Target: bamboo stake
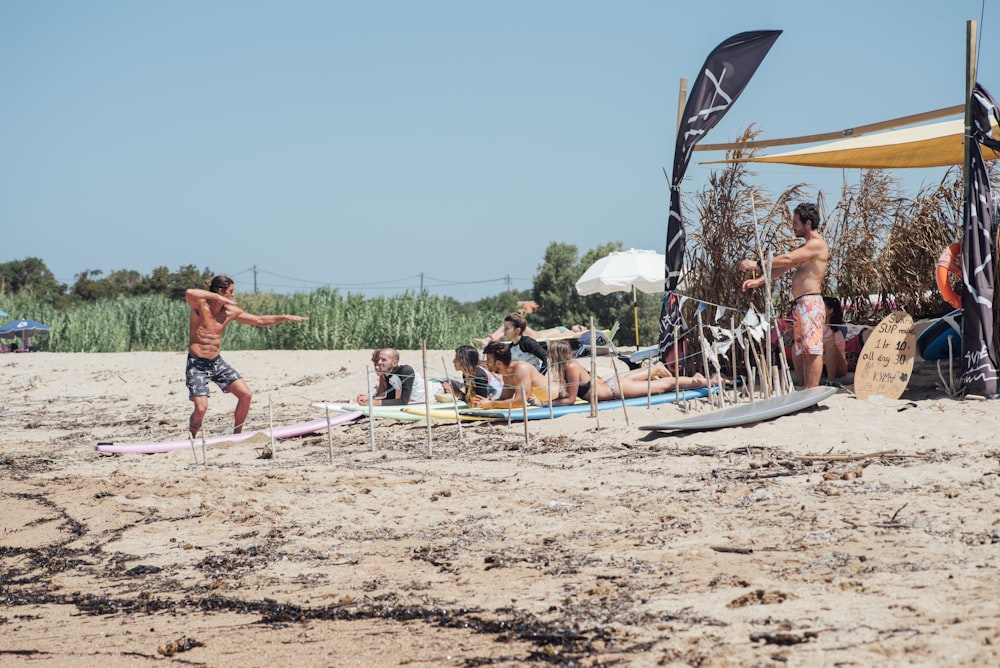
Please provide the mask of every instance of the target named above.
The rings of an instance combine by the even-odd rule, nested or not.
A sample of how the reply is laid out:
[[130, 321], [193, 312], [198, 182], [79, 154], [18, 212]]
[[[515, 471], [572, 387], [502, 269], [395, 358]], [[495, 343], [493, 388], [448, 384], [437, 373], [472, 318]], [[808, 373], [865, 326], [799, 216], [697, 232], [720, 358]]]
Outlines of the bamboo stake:
[[332, 427], [331, 423], [329, 406], [325, 407], [328, 435], [328, 448], [329, 462], [332, 466], [333, 460], [333, 442]]
[[736, 338], [737, 334], [735, 326], [735, 321], [733, 316], [730, 316], [730, 329], [731, 337], [730, 358], [732, 381], [732, 403], [737, 404], [737, 384], [736, 361]]
[[448, 389], [448, 393], [452, 396], [453, 402], [453, 406], [456, 423], [458, 427], [459, 441], [461, 445], [463, 441], [463, 429], [458, 406], [458, 397], [455, 392], [455, 388], [451, 382], [446, 360], [442, 356], [442, 362], [445, 373], [446, 381]]
[[[650, 359], [647, 365], [647, 408], [651, 408], [651, 392], [652, 370], [654, 363], [652, 359]], [[677, 386], [675, 381], [675, 390]]]
[[[679, 336], [679, 325], [674, 324], [674, 346], [675, 368], [675, 406], [680, 400], [680, 390], [678, 380], [680, 376], [680, 350], [678, 338]], [[689, 410], [687, 395], [685, 393], [684, 404], [684, 410], [685, 412]]]
[[366, 364], [365, 369], [366, 380], [368, 393], [367, 392], [368, 400], [369, 421], [370, 443], [372, 452], [376, 452], [378, 448], [376, 444], [375, 436], [373, 403], [374, 399], [372, 395], [371, 378], [371, 373], [368, 366]]
[[271, 446], [272, 459], [276, 459], [276, 440], [274, 436], [273, 409], [273, 404], [272, 397], [269, 393], [268, 398], [268, 405], [269, 427]]
[[[548, 373], [546, 373], [547, 389], [547, 393], [549, 413], [549, 418], [554, 420], [554, 413], [552, 404], [553, 400], [552, 390], [551, 375]], [[551, 370], [551, 367], [548, 369]]]
[[522, 385], [521, 387], [522, 397], [522, 418], [524, 431], [525, 447], [525, 453], [526, 453], [530, 443], [529, 434], [527, 409], [528, 411], [528, 396], [526, 388]]
[[[701, 312], [697, 311], [698, 334], [699, 346], [701, 351], [702, 363], [704, 371], [710, 375], [711, 375], [711, 371], [709, 365], [705, 348], [705, 341], [703, 331], [703, 326]], [[711, 391], [711, 384], [707, 383], [709, 387], [708, 400], [710, 406], [715, 407], [715, 403], [713, 395]]]
[[[766, 265], [759, 234], [754, 194], [750, 194], [751, 208], [754, 220], [754, 231], [758, 257], [763, 275], [765, 288], [764, 301], [764, 310], [767, 321], [765, 358], [767, 365], [767, 375], [771, 375], [772, 358], [771, 349], [771, 325], [773, 318], [773, 304], [771, 294], [772, 253], [768, 252]], [[771, 397], [773, 385], [769, 385], [767, 396]]]
[[750, 395], [750, 400], [752, 404], [755, 400], [756, 385], [751, 360], [750, 340], [752, 337], [746, 332], [746, 340], [741, 334], [740, 341], [744, 351], [744, 364], [746, 368], [748, 388]]
[[626, 426], [629, 427], [629, 420], [626, 403], [616, 363], [613, 356], [611, 360], [615, 378], [619, 389], [619, 397], [621, 401], [622, 409], [625, 416]]
[[[590, 353], [591, 367], [590, 372], [594, 388], [596, 389], [597, 378], [596, 367], [596, 332], [593, 315], [590, 319]], [[590, 407], [591, 409], [590, 416], [598, 419], [598, 423], [597, 427], [599, 430], [599, 421], [597, 407], [597, 392], [593, 390], [590, 394]]]
[[432, 432], [429, 400], [430, 396], [428, 374], [426, 345], [426, 341], [422, 339], [421, 344], [422, 366], [424, 390], [424, 399], [426, 415], [427, 449], [427, 458], [432, 457]]

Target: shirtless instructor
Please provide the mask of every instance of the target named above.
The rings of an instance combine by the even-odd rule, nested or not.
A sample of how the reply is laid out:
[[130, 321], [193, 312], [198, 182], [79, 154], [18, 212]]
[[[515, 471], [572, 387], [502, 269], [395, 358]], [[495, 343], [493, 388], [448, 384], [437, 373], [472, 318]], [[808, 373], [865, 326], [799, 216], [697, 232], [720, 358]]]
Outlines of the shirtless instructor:
[[186, 382], [194, 408], [189, 421], [190, 434], [195, 437], [200, 429], [207, 409], [209, 392], [208, 381], [214, 381], [223, 391], [234, 395], [237, 399], [234, 420], [234, 433], [241, 433], [250, 408], [252, 393], [249, 387], [236, 371], [220, 357], [223, 332], [229, 323], [235, 321], [242, 324], [263, 327], [272, 326], [282, 322], [300, 322], [308, 319], [295, 315], [271, 315], [259, 316], [247, 313], [237, 306], [233, 299], [234, 283], [231, 278], [221, 275], [213, 278], [207, 289], [187, 289], [186, 300], [190, 308], [189, 349], [186, 370]]
[[[818, 231], [820, 221], [817, 207], [810, 203], [800, 203], [794, 210], [792, 225], [793, 234], [804, 240], [803, 244], [792, 252], [774, 257], [772, 261], [771, 279], [776, 278], [792, 268], [796, 270], [792, 278], [793, 306], [792, 310], [794, 342], [793, 349], [797, 371], [801, 369], [799, 381], [807, 388], [818, 387], [823, 367], [823, 338], [826, 310], [821, 294], [821, 287], [826, 271], [829, 258], [828, 244]], [[765, 285], [764, 275], [744, 281], [742, 287], [744, 291]], [[742, 271], [761, 269], [759, 261], [743, 260], [739, 266]]]

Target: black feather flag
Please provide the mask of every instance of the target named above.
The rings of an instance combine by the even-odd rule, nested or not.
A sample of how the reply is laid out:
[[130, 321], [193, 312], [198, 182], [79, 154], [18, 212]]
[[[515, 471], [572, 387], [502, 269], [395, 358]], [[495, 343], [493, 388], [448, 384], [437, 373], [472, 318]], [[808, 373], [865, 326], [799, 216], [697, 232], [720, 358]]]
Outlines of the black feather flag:
[[973, 94], [970, 161], [970, 185], [964, 208], [963, 223], [964, 231], [962, 247], [963, 279], [963, 331], [962, 335], [963, 365], [963, 383], [967, 393], [991, 397], [998, 394], [998, 358], [994, 324], [994, 280], [993, 242], [996, 236], [993, 201], [987, 169], [981, 153], [980, 143], [994, 150], [1000, 149], [1000, 141], [992, 137], [990, 115], [1000, 120], [1000, 107], [985, 89], [977, 83]]
[[659, 341], [659, 350], [662, 358], [667, 359], [674, 344], [674, 330], [676, 325], [683, 332], [686, 328], [679, 307], [679, 300], [674, 293], [682, 271], [686, 242], [681, 204], [680, 186], [694, 147], [721, 119], [740, 95], [777, 38], [781, 34], [780, 30], [743, 32], [729, 38], [717, 46], [709, 55], [699, 73], [685, 106], [676, 141], [670, 190], [670, 213], [668, 218], [665, 269], [665, 294], [661, 314]]

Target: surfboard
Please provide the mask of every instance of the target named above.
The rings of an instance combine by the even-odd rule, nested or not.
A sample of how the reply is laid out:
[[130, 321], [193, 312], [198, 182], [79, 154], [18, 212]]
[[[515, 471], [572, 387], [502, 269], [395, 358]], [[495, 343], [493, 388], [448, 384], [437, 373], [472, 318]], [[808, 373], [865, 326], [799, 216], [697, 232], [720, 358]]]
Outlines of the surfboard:
[[[456, 414], [453, 408], [441, 408], [436, 404], [431, 407], [429, 414], [432, 419], [456, 421]], [[424, 419], [428, 414], [424, 405], [414, 405], [405, 408], [405, 412], [415, 416], [419, 419]], [[492, 420], [492, 417], [481, 417], [470, 415], [465, 411], [460, 410], [458, 414], [458, 419], [462, 421], [475, 421]]]
[[[589, 413], [592, 405], [587, 401], [566, 406], [546, 407], [531, 407], [526, 410], [527, 420], [547, 419], [572, 414]], [[506, 420], [521, 421], [525, 418], [525, 411], [519, 407], [510, 410], [506, 409], [468, 409], [460, 413], [465, 415], [496, 420]], [[652, 395], [649, 399], [649, 404], [656, 405], [674, 402], [678, 397], [674, 391]], [[708, 388], [693, 389], [681, 391], [679, 395], [680, 400], [688, 400], [706, 397], [709, 392]], [[622, 408], [622, 400], [597, 401], [597, 409], [601, 411]], [[624, 400], [626, 407], [643, 407], [647, 405], [647, 396], [643, 396]], [[713, 387], [713, 391], [718, 391], [718, 387]]]
[[[121, 444], [100, 443], [95, 446], [96, 451], [109, 454], [157, 454], [191, 447], [190, 439], [148, 443]], [[327, 418], [313, 420], [274, 428], [274, 439], [283, 439], [326, 430], [328, 425]], [[195, 447], [200, 447], [203, 441], [205, 446], [238, 443], [259, 434], [270, 437], [271, 430], [266, 429], [234, 434], [225, 434], [195, 439]], [[340, 412], [330, 416], [329, 425], [334, 426], [350, 422], [362, 416], [357, 412]]]
[[[376, 418], [403, 420], [413, 421], [424, 419], [425, 415], [407, 411], [411, 408], [417, 408], [424, 411], [424, 403], [414, 403], [406, 405], [386, 406], [363, 406], [355, 404], [349, 404], [329, 402], [315, 402], [311, 405], [318, 408], [328, 408], [332, 411], [346, 411], [357, 412], [366, 417], [370, 414]], [[453, 414], [452, 403], [432, 403], [432, 410], [447, 409]], [[460, 409], [465, 407], [464, 402], [459, 402]]]
[[685, 430], [690, 431], [747, 425], [785, 415], [813, 406], [835, 394], [839, 388], [830, 386], [826, 386], [799, 390], [785, 395], [721, 409], [677, 420], [648, 425], [640, 426], [640, 430], [655, 431]]
[[949, 355], [949, 340], [951, 340], [951, 354], [955, 357], [961, 356], [961, 321], [963, 310], [957, 309], [935, 321], [920, 333], [916, 341], [917, 351], [924, 360], [932, 360], [947, 359]]

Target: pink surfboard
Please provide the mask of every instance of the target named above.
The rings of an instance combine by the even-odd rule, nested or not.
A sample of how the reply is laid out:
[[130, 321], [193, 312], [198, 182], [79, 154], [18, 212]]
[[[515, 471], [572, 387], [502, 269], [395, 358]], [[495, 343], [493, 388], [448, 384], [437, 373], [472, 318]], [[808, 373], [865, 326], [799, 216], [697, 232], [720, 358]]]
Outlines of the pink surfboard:
[[[96, 451], [109, 454], [151, 454], [167, 452], [191, 447], [191, 441], [187, 439], [154, 443], [118, 444], [101, 443], [95, 446]], [[274, 428], [274, 439], [283, 439], [326, 430], [328, 423], [326, 418], [318, 419]], [[237, 443], [259, 434], [271, 437], [271, 430], [265, 429], [237, 434], [225, 434], [195, 439], [195, 447], [201, 446], [203, 441], [206, 446]], [[330, 414], [329, 425], [334, 426], [346, 423], [361, 417], [362, 413], [354, 411], [334, 414]]]

